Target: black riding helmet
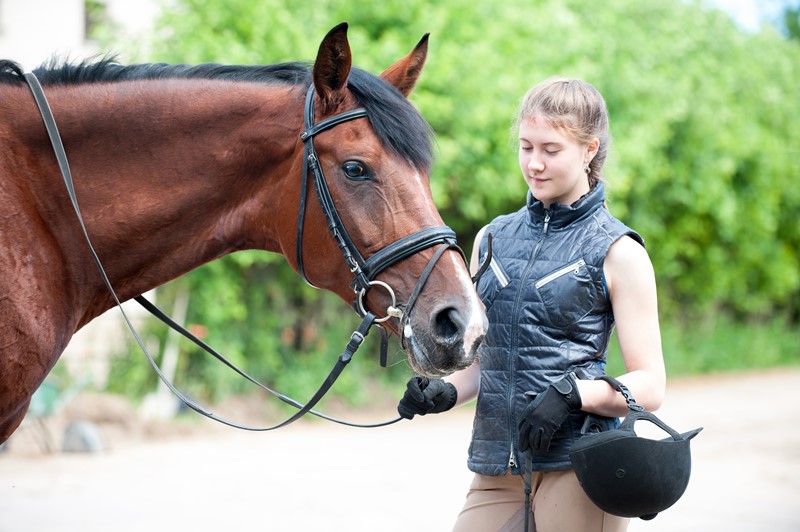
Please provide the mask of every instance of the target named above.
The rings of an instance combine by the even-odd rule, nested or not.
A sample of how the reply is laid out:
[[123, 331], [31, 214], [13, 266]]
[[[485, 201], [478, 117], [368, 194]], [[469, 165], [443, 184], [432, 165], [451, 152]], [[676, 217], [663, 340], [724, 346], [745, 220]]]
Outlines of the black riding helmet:
[[[702, 428], [680, 434], [637, 404], [626, 387], [611, 377], [605, 376], [599, 378], [608, 382], [625, 396], [631, 411], [618, 429], [584, 435], [570, 449], [570, 457], [581, 486], [593, 503], [606, 512], [618, 516], [648, 520], [674, 504], [685, 492], [690, 477], [691, 463], [689, 440], [698, 434]], [[670, 435], [667, 439], [655, 440], [639, 437], [634, 430], [634, 423], [640, 420], [645, 420], [653, 423]]]

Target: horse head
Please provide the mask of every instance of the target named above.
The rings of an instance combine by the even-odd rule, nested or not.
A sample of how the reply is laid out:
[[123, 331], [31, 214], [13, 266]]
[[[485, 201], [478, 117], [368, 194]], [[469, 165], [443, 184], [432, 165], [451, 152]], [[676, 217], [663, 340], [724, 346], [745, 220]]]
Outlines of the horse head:
[[[285, 249], [296, 246], [296, 255], [286, 254], [295, 269], [312, 285], [334, 292], [362, 312], [369, 311], [379, 316], [382, 326], [397, 334], [406, 348], [410, 363], [415, 372], [437, 377], [471, 365], [487, 324], [483, 308], [474, 290], [463, 254], [455, 245], [453, 233], [445, 226], [434, 204], [429, 184], [433, 140], [430, 127], [407, 99], [419, 77], [427, 56], [428, 38], [426, 34], [414, 49], [377, 77], [353, 67], [344, 23], [331, 30], [322, 42], [313, 67], [311, 96], [307, 98], [306, 123], [294, 171], [303, 174], [302, 183], [314, 179], [314, 186], [301, 186], [295, 240], [281, 245]], [[345, 256], [343, 262], [329, 259], [335, 255]]]

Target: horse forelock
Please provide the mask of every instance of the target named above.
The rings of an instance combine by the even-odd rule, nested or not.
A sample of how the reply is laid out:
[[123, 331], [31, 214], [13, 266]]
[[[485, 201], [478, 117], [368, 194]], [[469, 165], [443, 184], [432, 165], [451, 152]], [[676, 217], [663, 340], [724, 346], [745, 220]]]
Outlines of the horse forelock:
[[432, 152], [433, 132], [429, 125], [416, 109], [398, 90], [382, 79], [357, 68], [353, 68], [348, 79], [348, 87], [360, 105], [366, 108], [371, 125], [382, 143], [419, 170], [429, 172], [433, 157]]
[[[120, 65], [112, 55], [73, 63], [53, 59], [33, 70], [43, 85], [73, 85], [140, 80], [175, 79], [201, 79], [284, 84], [306, 87], [311, 83], [311, 64], [303, 62], [290, 62], [259, 66], [231, 65], [208, 63], [197, 65], [155, 63]], [[371, 124], [377, 136], [385, 146], [419, 170], [429, 172], [432, 162], [433, 133], [429, 125], [409, 101], [397, 90], [382, 79], [359, 68], [352, 68], [348, 80], [348, 87], [358, 103], [366, 109]], [[24, 83], [20, 66], [10, 61], [0, 61], [0, 83], [13, 84]]]

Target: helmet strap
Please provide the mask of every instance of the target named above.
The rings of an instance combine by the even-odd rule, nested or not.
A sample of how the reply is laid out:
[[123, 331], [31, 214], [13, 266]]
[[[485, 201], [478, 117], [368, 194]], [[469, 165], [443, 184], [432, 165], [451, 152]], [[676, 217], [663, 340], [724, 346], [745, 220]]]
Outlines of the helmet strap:
[[601, 375], [603, 376], [596, 377], [595, 380], [602, 380], [610, 384], [612, 388], [621, 393], [625, 399], [630, 410], [636, 412], [644, 411], [644, 407], [638, 404], [635, 400], [629, 389], [623, 384], [615, 378], [608, 375]]

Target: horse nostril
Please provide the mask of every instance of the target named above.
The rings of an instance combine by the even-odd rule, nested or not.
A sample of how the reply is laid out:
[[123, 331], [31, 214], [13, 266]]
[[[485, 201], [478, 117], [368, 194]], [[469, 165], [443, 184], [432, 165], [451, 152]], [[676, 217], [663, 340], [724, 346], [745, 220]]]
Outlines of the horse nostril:
[[465, 328], [464, 323], [458, 310], [452, 307], [445, 307], [435, 314], [434, 321], [434, 330], [437, 340], [442, 343], [453, 343], [460, 340], [463, 336]]

